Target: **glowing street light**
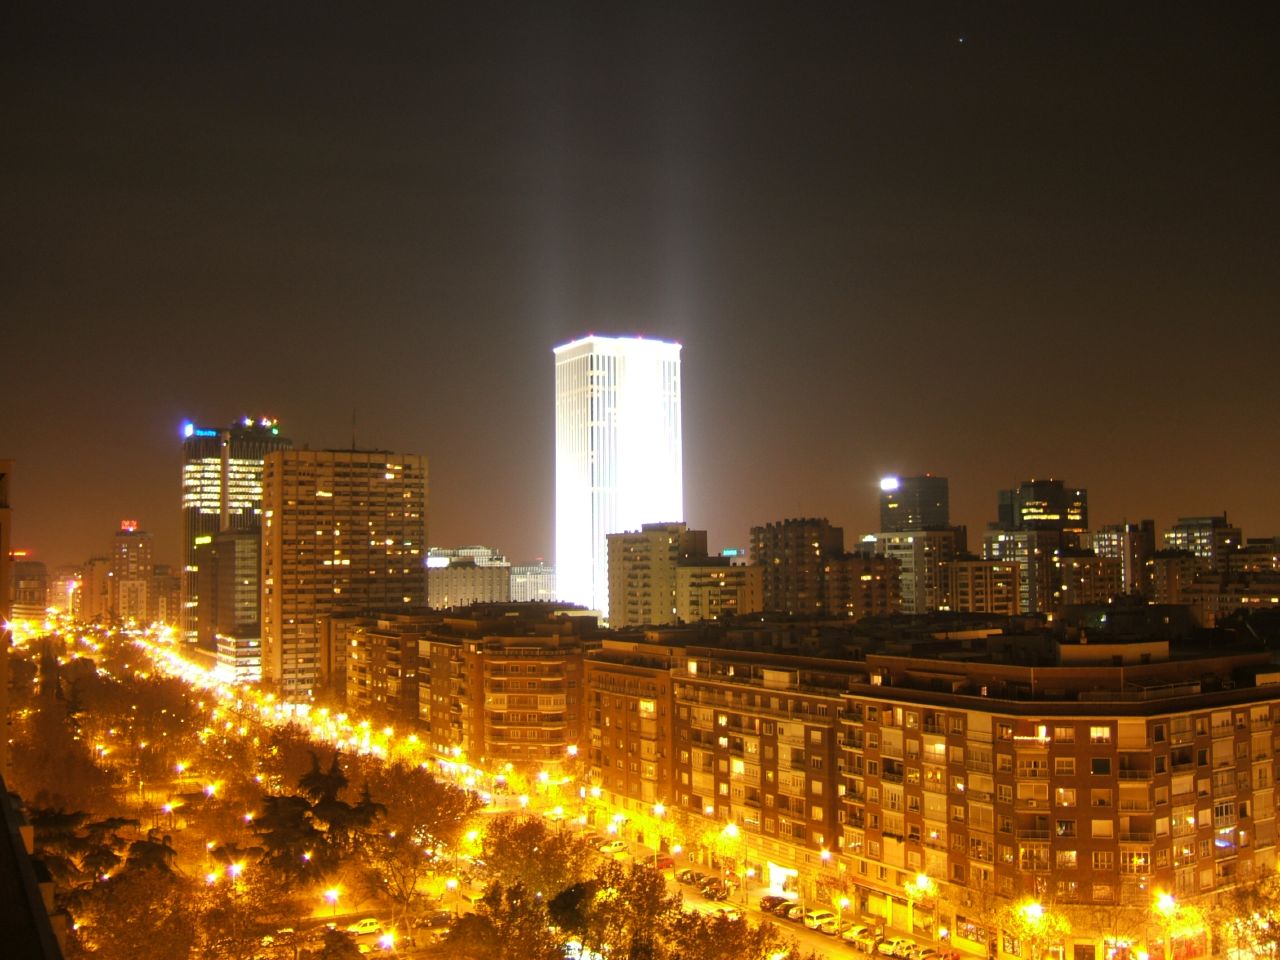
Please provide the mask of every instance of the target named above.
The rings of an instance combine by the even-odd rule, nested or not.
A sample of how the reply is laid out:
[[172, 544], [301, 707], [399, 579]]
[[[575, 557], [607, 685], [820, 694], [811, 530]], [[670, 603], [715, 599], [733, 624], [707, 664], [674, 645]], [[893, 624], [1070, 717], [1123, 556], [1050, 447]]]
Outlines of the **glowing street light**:
[[332, 887], [324, 892], [324, 897], [331, 905], [334, 917], [336, 918], [337, 905], [340, 897], [340, 889], [336, 887]]

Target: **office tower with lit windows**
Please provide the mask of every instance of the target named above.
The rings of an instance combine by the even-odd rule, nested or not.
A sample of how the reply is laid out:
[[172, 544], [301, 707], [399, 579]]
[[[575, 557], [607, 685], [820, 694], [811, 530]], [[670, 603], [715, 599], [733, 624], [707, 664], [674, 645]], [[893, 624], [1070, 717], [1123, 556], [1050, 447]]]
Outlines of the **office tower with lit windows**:
[[426, 599], [426, 532], [427, 464], [424, 456], [377, 451], [327, 451], [293, 450], [268, 453], [262, 475], [262, 679], [290, 696], [304, 695], [325, 683], [330, 651], [325, 650], [320, 619], [340, 611], [375, 609], [386, 612], [424, 606]]
[[555, 347], [556, 461], [555, 525], [557, 591], [559, 599], [605, 613], [609, 610], [606, 536], [650, 523], [683, 521], [680, 344], [655, 340], [592, 336]]
[[[188, 642], [195, 643], [201, 632], [199, 620], [205, 618], [205, 637], [212, 637], [216, 598], [202, 606], [199, 592], [201, 553], [210, 558], [213, 539], [221, 530], [258, 531], [261, 510], [263, 458], [271, 451], [291, 449], [291, 441], [281, 436], [277, 420], [269, 417], [245, 418], [226, 428], [204, 428], [187, 421], [182, 427], [183, 447], [182, 486], [183, 543], [182, 610], [180, 633]], [[216, 575], [205, 579], [206, 584], [217, 581]]]
[[909, 477], [886, 476], [880, 480], [880, 532], [898, 532], [944, 529], [950, 527], [949, 506], [949, 490], [947, 478], [928, 475]]
[[1163, 546], [1165, 550], [1188, 551], [1196, 557], [1202, 571], [1230, 572], [1232, 558], [1242, 547], [1244, 540], [1241, 529], [1230, 525], [1225, 512], [1219, 516], [1180, 517], [1170, 530], [1163, 532]]
[[997, 528], [1005, 531], [1028, 530], [1051, 530], [1078, 537], [1088, 532], [1088, 498], [1086, 489], [1067, 487], [1062, 481], [1054, 479], [1039, 480], [1033, 479], [1021, 482], [1018, 487], [999, 491]]

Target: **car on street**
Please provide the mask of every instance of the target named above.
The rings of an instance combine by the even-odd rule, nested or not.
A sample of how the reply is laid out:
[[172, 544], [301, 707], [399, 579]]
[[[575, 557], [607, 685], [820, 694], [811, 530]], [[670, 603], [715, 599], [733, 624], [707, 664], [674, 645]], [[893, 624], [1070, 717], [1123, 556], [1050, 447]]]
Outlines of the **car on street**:
[[731, 920], [738, 920], [742, 918], [741, 912], [737, 907], [730, 905], [723, 905], [718, 907], [712, 913], [712, 915], [719, 915]]
[[840, 916], [835, 916], [819, 924], [817, 929], [822, 933], [832, 937], [837, 936], [841, 933], [842, 923]]
[[841, 938], [847, 942], [852, 944], [861, 939], [867, 939], [871, 934], [871, 930], [867, 926], [854, 923], [841, 932]]
[[660, 853], [656, 855], [653, 861], [654, 866], [660, 870], [670, 869], [674, 867], [675, 861], [673, 856], [669, 854]]
[[683, 884], [699, 885], [704, 882], [707, 878], [706, 874], [693, 868], [685, 868], [676, 873], [676, 877], [677, 881]]
[[716, 900], [722, 900], [727, 899], [731, 892], [731, 887], [722, 879], [713, 877], [705, 881], [700, 888], [700, 892], [709, 899]]
[[819, 909], [810, 911], [804, 915], [804, 922], [805, 926], [811, 929], [817, 929], [824, 923], [830, 920], [836, 919], [836, 914], [828, 910]]
[[882, 956], [895, 957], [902, 957], [905, 952], [911, 948], [911, 942], [902, 937], [896, 937], [883, 940], [876, 945], [876, 952]]
[[368, 917], [360, 920], [350, 925], [346, 928], [348, 932], [358, 936], [378, 933], [382, 930], [381, 922], [374, 918]]
[[787, 897], [775, 895], [767, 895], [760, 898], [759, 905], [762, 912], [773, 912], [781, 904], [790, 902]]
[[621, 839], [614, 839], [601, 844], [598, 849], [601, 853], [608, 854], [616, 854], [624, 851], [628, 848], [625, 841]]
[[805, 916], [805, 908], [801, 905], [796, 903], [792, 903], [784, 908], [779, 908], [778, 915], [785, 919], [797, 922], [802, 922]]

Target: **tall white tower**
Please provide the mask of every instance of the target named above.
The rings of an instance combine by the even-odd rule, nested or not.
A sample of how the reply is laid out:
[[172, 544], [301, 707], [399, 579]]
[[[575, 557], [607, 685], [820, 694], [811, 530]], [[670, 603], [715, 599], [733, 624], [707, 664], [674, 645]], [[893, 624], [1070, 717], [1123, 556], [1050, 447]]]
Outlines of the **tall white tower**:
[[639, 529], [645, 523], [683, 521], [680, 344], [645, 339], [590, 336], [554, 348], [556, 371], [556, 578], [558, 599], [608, 614], [607, 534]]

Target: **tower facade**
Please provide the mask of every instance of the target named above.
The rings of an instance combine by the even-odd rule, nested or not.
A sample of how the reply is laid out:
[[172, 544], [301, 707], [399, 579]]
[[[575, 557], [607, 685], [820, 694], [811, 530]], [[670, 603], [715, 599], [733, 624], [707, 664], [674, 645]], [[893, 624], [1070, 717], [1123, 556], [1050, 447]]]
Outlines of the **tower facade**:
[[[189, 642], [197, 641], [201, 617], [208, 621], [205, 633], [212, 637], [215, 602], [200, 605], [200, 560], [208, 564], [212, 540], [221, 530], [258, 531], [260, 524], [263, 460], [269, 451], [291, 449], [291, 441], [281, 436], [277, 420], [269, 417], [246, 418], [227, 428], [204, 428], [188, 422], [183, 425], [182, 508], [183, 524], [183, 555], [181, 635]], [[216, 580], [211, 571], [206, 571], [206, 585]]]
[[328, 660], [320, 619], [339, 611], [392, 611], [426, 604], [426, 457], [380, 451], [278, 451], [267, 456], [263, 474], [262, 573], [262, 680], [278, 685], [285, 695], [303, 695], [325, 683]]
[[949, 487], [947, 478], [927, 474], [922, 476], [907, 477], [887, 476], [880, 480], [880, 532], [897, 532], [944, 529], [950, 526], [949, 507]]
[[645, 523], [683, 521], [680, 344], [655, 340], [590, 336], [555, 348], [556, 432], [556, 500], [555, 511], [557, 592], [559, 599], [605, 613], [609, 609], [606, 535], [640, 528]]

